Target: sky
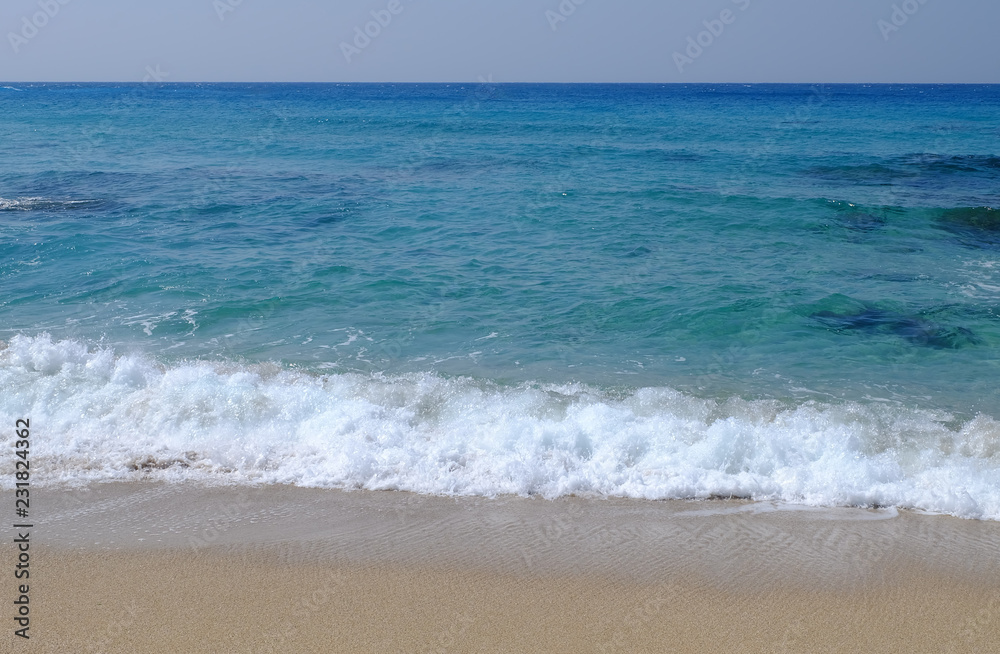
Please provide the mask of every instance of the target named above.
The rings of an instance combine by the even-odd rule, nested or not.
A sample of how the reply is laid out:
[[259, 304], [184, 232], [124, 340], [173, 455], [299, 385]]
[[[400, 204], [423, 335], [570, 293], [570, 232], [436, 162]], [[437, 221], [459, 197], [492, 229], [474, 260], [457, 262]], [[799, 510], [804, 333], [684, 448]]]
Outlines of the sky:
[[4, 0], [0, 5], [0, 81], [140, 81], [461, 82], [653, 82], [1000, 83], [1000, 0], [231, 0]]

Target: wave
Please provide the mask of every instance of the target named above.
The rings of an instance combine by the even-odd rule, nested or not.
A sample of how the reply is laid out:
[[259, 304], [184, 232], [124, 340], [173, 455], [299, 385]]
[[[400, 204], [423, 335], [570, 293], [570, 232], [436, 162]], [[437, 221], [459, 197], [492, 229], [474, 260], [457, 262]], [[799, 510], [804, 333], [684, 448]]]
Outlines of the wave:
[[54, 200], [41, 197], [21, 197], [13, 199], [7, 199], [0, 197], [0, 211], [56, 211], [89, 208], [101, 202], [95, 199], [73, 200]]
[[958, 241], [964, 245], [976, 248], [995, 248], [1000, 246], [1000, 211], [988, 206], [962, 207], [935, 211], [934, 216], [935, 224], [941, 229], [954, 235]]
[[[893, 506], [1000, 521], [1000, 423], [985, 414], [962, 422], [949, 414], [880, 403], [783, 403], [771, 400], [705, 399], [658, 386], [617, 392], [580, 384], [504, 384], [468, 378], [446, 378], [429, 372], [400, 375], [359, 374], [313, 375], [273, 364], [191, 361], [168, 363], [140, 354], [127, 354], [43, 335], [14, 337], [0, 353], [0, 418], [2, 447], [13, 449], [15, 419], [31, 419], [34, 483], [44, 484], [147, 479], [255, 484], [264, 483], [352, 489], [391, 489], [433, 494], [558, 496], [580, 494], [651, 499], [737, 497], [826, 506]], [[13, 460], [5, 457], [0, 485], [13, 485]]]
[[915, 168], [934, 173], [989, 173], [1000, 170], [1000, 157], [992, 155], [947, 155], [922, 153], [896, 159], [902, 166]]
[[988, 206], [963, 207], [941, 210], [938, 215], [938, 220], [945, 225], [987, 232], [1000, 232], [1000, 211]]
[[821, 198], [812, 200], [816, 207], [822, 206], [830, 212], [833, 218], [830, 224], [855, 232], [873, 233], [891, 225], [911, 231], [923, 224], [948, 232], [961, 244], [978, 248], [993, 248], [1000, 244], [1000, 210], [988, 205], [940, 207], [929, 206], [907, 207], [889, 204], [873, 205]]
[[992, 155], [946, 155], [926, 153], [921, 153], [903, 156], [891, 157], [865, 163], [850, 163], [839, 165], [824, 165], [809, 167], [803, 172], [821, 179], [851, 181], [872, 184], [880, 184], [930, 176], [970, 173], [993, 178], [1000, 169], [1000, 157]]

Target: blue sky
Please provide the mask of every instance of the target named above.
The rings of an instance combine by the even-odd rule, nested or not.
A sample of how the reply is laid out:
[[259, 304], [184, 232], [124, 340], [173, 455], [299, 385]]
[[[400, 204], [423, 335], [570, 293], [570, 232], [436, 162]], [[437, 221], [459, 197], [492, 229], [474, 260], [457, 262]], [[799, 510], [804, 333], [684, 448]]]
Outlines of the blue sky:
[[1000, 82], [1000, 3], [996, 0], [435, 0], [177, 0], [153, 3], [140, 0], [4, 0], [0, 6], [0, 79], [8, 81], [373, 81], [630, 82]]

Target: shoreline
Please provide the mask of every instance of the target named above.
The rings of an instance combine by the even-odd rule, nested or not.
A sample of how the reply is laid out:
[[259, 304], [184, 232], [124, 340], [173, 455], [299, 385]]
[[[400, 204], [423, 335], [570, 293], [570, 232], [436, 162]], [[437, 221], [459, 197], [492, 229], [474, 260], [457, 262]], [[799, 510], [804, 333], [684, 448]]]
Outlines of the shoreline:
[[[350, 652], [625, 652], [648, 651], [709, 652], [987, 651], [1000, 637], [1000, 524], [885, 510], [813, 509], [724, 500], [686, 501], [437, 497], [394, 492], [316, 490], [292, 487], [234, 488], [123, 482], [52, 494], [39, 488], [32, 546], [32, 639], [14, 643], [12, 627], [0, 634], [2, 649], [31, 651]], [[6, 538], [0, 556], [13, 566], [14, 546]]]

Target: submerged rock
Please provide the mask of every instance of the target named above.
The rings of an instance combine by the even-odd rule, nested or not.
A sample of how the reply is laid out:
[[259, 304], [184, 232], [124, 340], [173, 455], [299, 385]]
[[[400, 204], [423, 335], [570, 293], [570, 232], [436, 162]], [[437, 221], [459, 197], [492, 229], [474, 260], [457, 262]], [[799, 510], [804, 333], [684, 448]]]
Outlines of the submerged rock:
[[915, 345], [941, 349], [956, 349], [982, 342], [970, 329], [962, 327], [948, 327], [919, 316], [909, 315], [876, 307], [868, 307], [858, 312], [817, 311], [810, 316], [837, 331], [857, 331], [874, 334], [890, 334], [898, 336]]
[[1000, 211], [990, 207], [985, 206], [949, 209], [940, 211], [936, 217], [935, 222], [938, 227], [959, 237], [965, 244], [977, 247], [995, 247], [1000, 246]]
[[969, 207], [944, 210], [940, 213], [939, 222], [944, 225], [949, 225], [960, 228], [982, 230], [992, 232], [1000, 232], [1000, 211], [987, 206], [980, 207]]

